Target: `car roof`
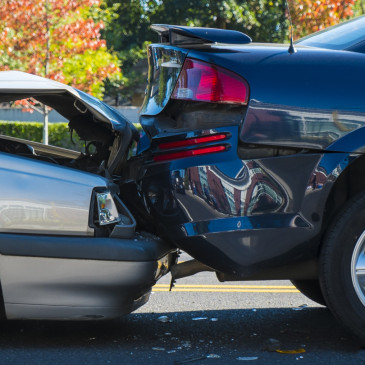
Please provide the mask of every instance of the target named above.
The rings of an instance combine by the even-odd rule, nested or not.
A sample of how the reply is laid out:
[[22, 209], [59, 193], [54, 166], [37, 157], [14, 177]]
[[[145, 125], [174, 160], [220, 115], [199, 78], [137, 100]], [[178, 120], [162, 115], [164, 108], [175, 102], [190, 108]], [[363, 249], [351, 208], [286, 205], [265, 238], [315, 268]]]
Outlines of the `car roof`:
[[295, 42], [297, 45], [301, 45], [336, 50], [350, 50], [356, 52], [363, 52], [363, 46], [365, 42], [365, 15], [363, 15], [349, 20], [336, 25], [311, 34], [305, 37], [300, 39]]

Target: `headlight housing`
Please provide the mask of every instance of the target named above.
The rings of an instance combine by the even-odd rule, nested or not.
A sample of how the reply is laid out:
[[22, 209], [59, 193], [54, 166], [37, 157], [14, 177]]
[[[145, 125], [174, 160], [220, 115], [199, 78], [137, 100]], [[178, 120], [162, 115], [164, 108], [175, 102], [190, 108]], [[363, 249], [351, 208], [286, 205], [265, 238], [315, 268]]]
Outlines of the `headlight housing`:
[[98, 224], [102, 226], [110, 224], [119, 222], [120, 220], [118, 210], [110, 191], [106, 191], [102, 192], [95, 192], [96, 203], [97, 209], [97, 216]]

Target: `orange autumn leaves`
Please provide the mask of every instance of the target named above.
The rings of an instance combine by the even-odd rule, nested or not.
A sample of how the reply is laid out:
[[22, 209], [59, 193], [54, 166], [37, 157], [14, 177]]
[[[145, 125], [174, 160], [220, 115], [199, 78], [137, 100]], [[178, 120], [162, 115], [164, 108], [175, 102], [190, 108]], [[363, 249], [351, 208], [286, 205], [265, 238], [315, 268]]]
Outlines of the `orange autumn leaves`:
[[[109, 79], [113, 83], [120, 85], [123, 81], [119, 66], [120, 62], [115, 54], [107, 49], [105, 41], [101, 37], [101, 32], [104, 26], [101, 6], [102, 0], [0, 0], [0, 70], [15, 69], [29, 72], [63, 82], [88, 92], [101, 98], [104, 92], [104, 80]], [[297, 38], [335, 24], [352, 16], [354, 4], [360, 0], [316, 0], [288, 0], [294, 25], [294, 37]], [[117, 50], [118, 37], [123, 37], [123, 32], [125, 28], [131, 29], [132, 35], [137, 24], [143, 24], [147, 27], [148, 16], [143, 14], [140, 19], [133, 17], [127, 1], [123, 3], [124, 12], [123, 22], [119, 25], [122, 31], [116, 32], [113, 39], [108, 40]], [[236, 0], [231, 2], [224, 1], [228, 13], [234, 10], [237, 14], [243, 11], [245, 2]], [[257, 12], [264, 8], [265, 1], [254, 2]], [[155, 2], [156, 10], [165, 6], [169, 2]], [[284, 0], [280, 0], [280, 13], [285, 11]], [[257, 25], [259, 31], [267, 26], [266, 22]], [[269, 2], [273, 9], [279, 9], [279, 4]], [[268, 10], [266, 21], [275, 15]], [[210, 24], [200, 24], [204, 26], [213, 26]], [[174, 24], [173, 16], [169, 21]], [[279, 37], [275, 40], [284, 40]]]
[[288, 0], [291, 12], [294, 30], [294, 36], [297, 38], [339, 23], [341, 20], [345, 20], [353, 16], [353, 8], [356, 0], [337, 1], [335, 0], [319, 0], [315, 1], [307, 0]]
[[108, 51], [100, 33], [104, 25], [102, 21], [95, 21], [90, 15], [90, 8], [100, 6], [100, 0], [0, 0], [0, 70], [16, 69], [47, 77], [74, 86], [102, 98], [104, 88], [103, 83], [106, 78], [121, 77], [117, 57]]

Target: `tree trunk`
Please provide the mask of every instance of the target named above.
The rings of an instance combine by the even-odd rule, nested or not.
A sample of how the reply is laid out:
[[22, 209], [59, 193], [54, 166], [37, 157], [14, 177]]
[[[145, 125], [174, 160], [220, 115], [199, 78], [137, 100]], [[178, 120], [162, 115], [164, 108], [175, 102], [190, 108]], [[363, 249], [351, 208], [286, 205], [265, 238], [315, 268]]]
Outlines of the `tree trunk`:
[[46, 145], [48, 145], [48, 119], [49, 111], [47, 106], [43, 104], [44, 125], [43, 126], [43, 143]]
[[[44, 67], [45, 77], [47, 77], [49, 72], [50, 47], [50, 39], [49, 18], [49, 5], [48, 0], [46, 0], [45, 6], [46, 34], [46, 48], [45, 63]], [[49, 110], [47, 106], [43, 105], [44, 120], [43, 131], [43, 143], [47, 145], [48, 145], [48, 118]]]

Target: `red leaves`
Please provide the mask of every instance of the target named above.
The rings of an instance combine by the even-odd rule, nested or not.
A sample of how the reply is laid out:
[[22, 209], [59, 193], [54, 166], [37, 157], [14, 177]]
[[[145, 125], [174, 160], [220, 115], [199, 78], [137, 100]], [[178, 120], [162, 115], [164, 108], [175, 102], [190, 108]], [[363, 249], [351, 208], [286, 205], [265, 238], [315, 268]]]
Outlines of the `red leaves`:
[[[100, 31], [104, 26], [102, 22], [96, 22], [88, 16], [87, 10], [92, 6], [99, 6], [102, 0], [7, 0], [1, 1], [0, 22], [0, 70], [11, 69], [18, 69], [50, 78], [59, 81], [65, 81], [63, 70], [64, 63], [67, 59], [83, 54], [88, 50], [96, 51], [106, 46], [105, 41], [101, 39]], [[107, 67], [98, 74], [93, 76], [99, 83], [106, 77], [121, 71], [117, 68]], [[88, 81], [78, 81], [78, 87], [87, 91], [92, 91]]]
[[342, 20], [347, 19], [353, 15], [353, 7], [356, 1], [356, 0], [339, 1], [333, 0], [318, 0], [314, 1], [308, 0], [293, 0], [289, 2], [293, 21], [294, 31], [294, 36], [298, 38], [310, 33], [317, 31], [338, 23]]

